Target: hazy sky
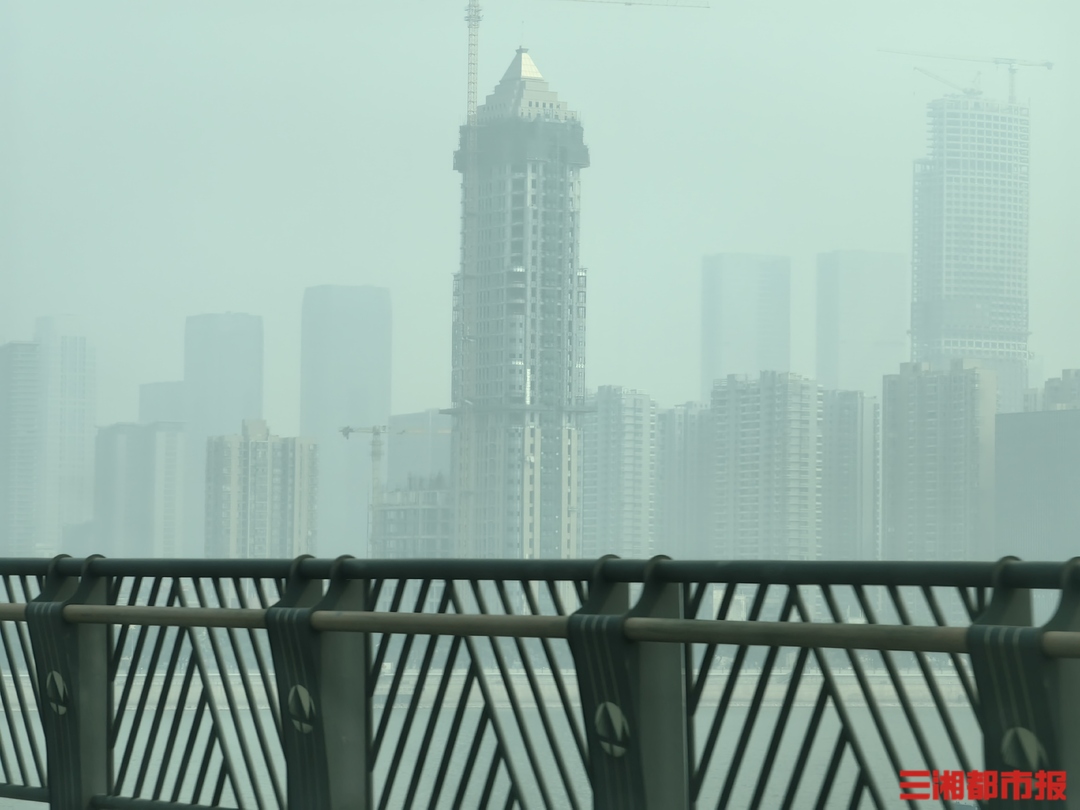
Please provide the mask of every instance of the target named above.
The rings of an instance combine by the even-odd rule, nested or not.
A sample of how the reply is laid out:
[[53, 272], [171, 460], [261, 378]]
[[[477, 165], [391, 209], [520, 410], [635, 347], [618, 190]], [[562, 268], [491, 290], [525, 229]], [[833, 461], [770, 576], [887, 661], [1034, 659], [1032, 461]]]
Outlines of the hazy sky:
[[[29, 337], [36, 314], [81, 313], [99, 350], [100, 424], [136, 418], [138, 383], [181, 377], [184, 316], [237, 310], [265, 316], [267, 417], [276, 433], [298, 429], [301, 298], [305, 287], [324, 283], [387, 285], [395, 305], [393, 409], [398, 413], [449, 404], [451, 279], [458, 262], [459, 180], [451, 162], [465, 105], [466, 49], [463, 0], [302, 0], [180, 0], [67, 2], [2, 0], [0, 21], [0, 342]], [[701, 254], [724, 251], [787, 253], [794, 261], [793, 365], [813, 374], [813, 260], [818, 251], [849, 248], [909, 252], [912, 160], [924, 151], [926, 101], [950, 90], [911, 69], [918, 64], [964, 85], [981, 69], [984, 92], [1004, 96], [1007, 76], [999, 67], [880, 54], [879, 47], [1055, 61], [1054, 71], [1023, 69], [1019, 95], [1032, 101], [1031, 347], [1045, 357], [1046, 373], [1080, 365], [1080, 111], [1080, 66], [1070, 60], [1080, 39], [1080, 4], [1076, 0], [714, 1], [710, 10], [637, 7], [557, 0], [488, 0], [481, 31], [480, 96], [489, 92], [523, 42], [554, 89], [582, 115], [593, 166], [583, 172], [582, 256], [590, 274], [588, 383], [641, 387], [666, 405], [696, 397], [699, 369], [698, 292]]]

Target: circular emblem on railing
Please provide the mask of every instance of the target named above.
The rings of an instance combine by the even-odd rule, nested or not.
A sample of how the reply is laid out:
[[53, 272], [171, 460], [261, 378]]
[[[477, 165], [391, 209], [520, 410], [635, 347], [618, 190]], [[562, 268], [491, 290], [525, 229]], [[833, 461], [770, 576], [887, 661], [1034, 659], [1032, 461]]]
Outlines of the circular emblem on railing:
[[316, 710], [314, 703], [309, 691], [303, 686], [295, 685], [290, 691], [288, 699], [288, 708], [294, 727], [301, 733], [310, 733], [313, 729]]
[[1008, 765], [1014, 768], [1034, 772], [1044, 769], [1047, 763], [1047, 753], [1033, 732], [1023, 727], [1014, 727], [1007, 730], [1003, 737], [1001, 749], [1002, 756]]
[[605, 753], [613, 757], [620, 757], [625, 754], [629, 745], [630, 732], [628, 720], [622, 711], [615, 703], [605, 702], [598, 707], [594, 720], [595, 729], [602, 748]]
[[67, 712], [70, 699], [69, 692], [64, 680], [58, 671], [49, 671], [46, 682], [46, 692], [49, 703], [53, 711], [59, 715], [63, 715]]

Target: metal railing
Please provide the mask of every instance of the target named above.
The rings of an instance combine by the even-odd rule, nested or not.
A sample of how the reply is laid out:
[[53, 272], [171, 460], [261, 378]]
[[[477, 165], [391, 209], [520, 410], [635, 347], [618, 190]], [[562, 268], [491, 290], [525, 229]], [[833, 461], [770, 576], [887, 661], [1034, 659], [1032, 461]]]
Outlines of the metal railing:
[[[1074, 563], [831, 563], [631, 561], [357, 560], [115, 560], [100, 558], [0, 561], [0, 797], [50, 803], [53, 808], [286, 808], [511, 807], [533, 808], [902, 807], [899, 771], [975, 771], [981, 768], [1067, 769], [1080, 750], [1071, 730], [1080, 654], [1077, 614], [1080, 573]], [[1053, 594], [1061, 603], [1044, 627], [1034, 628], [1033, 589]], [[1036, 747], [1015, 743], [1021, 726], [1034, 736]], [[1022, 693], [1033, 708], [1007, 708]], [[1027, 677], [1021, 692], [1002, 684]], [[957, 807], [946, 794], [935, 804]]]

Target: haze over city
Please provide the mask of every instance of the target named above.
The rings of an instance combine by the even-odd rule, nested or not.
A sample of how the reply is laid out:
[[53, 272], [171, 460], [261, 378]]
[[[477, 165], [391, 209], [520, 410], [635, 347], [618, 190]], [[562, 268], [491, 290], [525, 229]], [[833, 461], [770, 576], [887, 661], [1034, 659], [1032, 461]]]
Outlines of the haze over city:
[[[6, 3], [0, 11], [0, 95], [8, 122], [0, 136], [0, 256], [5, 292], [0, 298], [0, 343], [30, 337], [37, 314], [77, 313], [98, 347], [100, 425], [135, 419], [139, 383], [182, 376], [183, 318], [201, 312], [250, 312], [266, 321], [266, 420], [284, 436], [299, 430], [300, 300], [305, 287], [327, 283], [385, 285], [394, 297], [392, 412], [401, 413], [449, 405], [451, 280], [459, 259], [460, 179], [449, 161], [465, 111], [466, 47], [460, 3], [240, 2], [226, 4]], [[814, 254], [838, 248], [911, 252], [911, 162], [924, 152], [926, 102], [951, 90], [912, 69], [921, 65], [964, 86], [980, 71], [985, 92], [1005, 97], [1005, 68], [879, 53], [878, 48], [1053, 60], [1053, 71], [1020, 70], [1019, 93], [1031, 102], [1031, 343], [1048, 376], [1079, 363], [1080, 329], [1074, 317], [1080, 249], [1076, 232], [1080, 115], [1073, 101], [1080, 71], [1067, 57], [1080, 29], [1080, 10], [1071, 2], [713, 3], [711, 10], [636, 7], [550, 0], [487, 3], [480, 43], [480, 99], [496, 84], [519, 43], [527, 46], [546, 79], [582, 116], [593, 165], [583, 175], [581, 253], [590, 274], [588, 385], [618, 384], [646, 390], [664, 406], [698, 397], [700, 256], [723, 251], [791, 255], [793, 263], [793, 370], [814, 375]]]
[[[3, 542], [28, 552], [83, 551], [254, 557], [323, 554], [544, 557], [685, 555], [794, 558], [986, 558], [1010, 547], [1038, 492], [1006, 482], [1034, 480], [1027, 446], [1063, 447], [1068, 427], [1036, 412], [1080, 409], [1075, 220], [1080, 164], [1073, 142], [1080, 120], [1070, 92], [1080, 75], [1067, 58], [1079, 12], [1063, 4], [917, 4], [881, 9], [854, 3], [762, 3], [746, 9], [676, 0], [658, 5], [532, 0], [485, 7], [474, 73], [467, 65], [461, 10], [435, 5], [265, 4], [57, 7], [15, 3], [1, 11], [0, 97], [13, 116], [2, 145], [0, 348]], [[1055, 506], [1042, 551], [1057, 555], [1068, 514]]]

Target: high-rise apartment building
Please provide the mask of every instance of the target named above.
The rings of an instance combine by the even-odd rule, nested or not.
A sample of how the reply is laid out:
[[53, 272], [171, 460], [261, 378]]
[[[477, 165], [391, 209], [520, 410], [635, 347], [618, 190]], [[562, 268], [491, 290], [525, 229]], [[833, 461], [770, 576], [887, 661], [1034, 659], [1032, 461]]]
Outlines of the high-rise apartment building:
[[96, 552], [118, 557], [177, 557], [181, 554], [184, 525], [183, 514], [184, 456], [186, 448], [183, 424], [160, 422], [148, 424], [115, 424], [99, 429], [96, 440], [94, 533]]
[[183, 381], [167, 381], [141, 384], [139, 388], [139, 403], [138, 420], [140, 424], [167, 423], [184, 423], [187, 417], [185, 387]]
[[434, 409], [415, 413], [390, 416], [387, 443], [388, 468], [387, 489], [408, 488], [411, 480], [442, 478], [449, 484], [452, 468], [452, 417]]
[[386, 426], [390, 417], [392, 312], [390, 290], [369, 286], [323, 285], [306, 289], [303, 297], [301, 352], [301, 434], [314, 438], [319, 446], [320, 481], [319, 494], [319, 555], [332, 557], [347, 553], [360, 557], [368, 555], [373, 483], [372, 478], [371, 433], [357, 433], [347, 442], [339, 432], [342, 427], [369, 428]]
[[463, 128], [454, 167], [462, 173], [463, 216], [461, 266], [454, 283], [452, 410], [454, 417], [454, 481], [458, 540], [462, 554], [501, 557], [576, 557], [580, 532], [578, 448], [580, 416], [585, 397], [586, 274], [579, 257], [580, 170], [590, 165], [578, 116], [551, 90], [525, 48], [520, 48], [494, 91]]
[[880, 560], [880, 407], [876, 398], [866, 396], [862, 391], [836, 391], [824, 390], [823, 395], [822, 420], [821, 509], [821, 558], [832, 560]]
[[819, 558], [821, 542], [820, 494], [822, 454], [822, 393], [815, 382], [793, 373], [763, 372], [756, 378], [732, 375], [715, 383], [712, 394], [713, 443], [714, 450], [713, 505], [714, 557], [736, 559], [772, 559], [811, 560]]
[[819, 254], [817, 258], [817, 307], [816, 324], [817, 382], [826, 390], [861, 391], [872, 397], [880, 397], [882, 377], [910, 358], [909, 328], [911, 309], [910, 267], [907, 258], [900, 254], [865, 251], [842, 250]]
[[39, 344], [40, 379], [41, 463], [38, 494], [37, 554], [49, 556], [63, 550], [65, 535], [92, 521], [94, 492], [94, 446], [96, 431], [96, 369], [94, 348], [75, 317], [66, 315], [38, 318], [34, 340]]
[[185, 336], [184, 383], [187, 447], [185, 491], [188, 497], [185, 507], [186, 522], [184, 556], [201, 556], [205, 546], [206, 447], [210, 437], [230, 434], [246, 419], [261, 419], [263, 403], [263, 326], [261, 316], [237, 313], [193, 315], [187, 318]]
[[590, 400], [593, 409], [584, 415], [582, 435], [582, 524], [581, 556], [592, 559], [609, 553], [638, 560], [653, 556], [654, 543], [656, 486], [656, 405], [646, 393], [614, 386], [601, 386]]
[[1042, 389], [1036, 410], [1067, 410], [1080, 408], [1080, 370], [1072, 369], [1064, 369], [1060, 377], [1048, 379]]
[[241, 435], [211, 437], [207, 447], [206, 515], [206, 556], [214, 558], [291, 558], [316, 549], [318, 469], [317, 449], [314, 440], [303, 438], [283, 438], [272, 435], [263, 420], [244, 420]]
[[378, 544], [371, 550], [374, 557], [399, 559], [410, 558], [451, 558], [455, 553], [453, 507], [453, 492], [445, 475], [428, 476], [412, 475], [404, 485], [392, 488], [385, 492], [374, 510], [373, 532]]
[[714, 553], [711, 504], [713, 461], [710, 407], [697, 403], [687, 403], [673, 408], [659, 411], [657, 415], [656, 484], [657, 489], [654, 552], [680, 559], [709, 559]]
[[761, 371], [787, 372], [790, 368], [790, 259], [783, 257], [743, 254], [720, 254], [704, 257], [702, 268], [701, 354], [702, 369], [701, 374], [702, 398], [708, 402], [715, 381], [733, 375], [755, 376]]
[[0, 346], [0, 555], [11, 557], [33, 556], [37, 555], [38, 495], [41, 477], [42, 422], [40, 409], [41, 397], [41, 375], [40, 346], [33, 342], [12, 342]]
[[994, 558], [995, 405], [997, 401], [994, 373], [972, 361], [956, 361], [945, 371], [931, 369], [925, 364], [903, 364], [898, 374], [885, 376], [883, 387], [882, 426], [883, 557], [892, 560], [964, 560]]
[[999, 412], [1021, 412], [1027, 380], [1028, 336], [1029, 114], [1025, 106], [968, 95], [949, 95], [928, 104], [928, 155], [915, 163], [914, 181], [912, 318], [912, 361], [929, 363], [932, 368], [947, 370], [952, 359], [972, 359], [997, 373]]
[[1080, 522], [1080, 427], [1080, 409], [1070, 407], [1033, 413], [999, 414], [996, 421], [995, 475], [997, 556], [1014, 555], [1030, 560], [1063, 560], [1077, 556], [1076, 532]]

